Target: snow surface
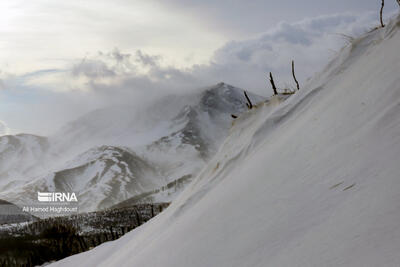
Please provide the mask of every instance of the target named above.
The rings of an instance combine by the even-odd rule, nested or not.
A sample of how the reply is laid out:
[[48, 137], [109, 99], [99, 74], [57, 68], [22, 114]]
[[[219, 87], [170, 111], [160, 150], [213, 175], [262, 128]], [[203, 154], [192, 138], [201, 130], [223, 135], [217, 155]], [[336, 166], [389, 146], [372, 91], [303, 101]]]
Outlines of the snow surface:
[[400, 16], [384, 28], [375, 30], [355, 40], [341, 51], [340, 55], [332, 62], [303, 89], [278, 106], [279, 99], [274, 99], [240, 116], [235, 122], [226, 141], [212, 160], [167, 210], [147, 223], [115, 241], [106, 243], [88, 252], [76, 255], [57, 262], [53, 266], [258, 266], [400, 266], [400, 169], [399, 165], [400, 151]]

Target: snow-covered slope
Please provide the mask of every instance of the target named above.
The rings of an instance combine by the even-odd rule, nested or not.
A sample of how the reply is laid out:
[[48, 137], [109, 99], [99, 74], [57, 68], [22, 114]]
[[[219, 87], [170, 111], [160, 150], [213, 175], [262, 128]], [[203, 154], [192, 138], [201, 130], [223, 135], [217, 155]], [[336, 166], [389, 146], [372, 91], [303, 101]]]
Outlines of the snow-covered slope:
[[276, 266], [400, 266], [400, 206], [399, 160], [400, 156], [400, 16], [384, 28], [375, 30], [356, 40], [342, 50], [339, 56], [303, 89], [276, 107], [274, 99], [240, 116], [235, 122], [226, 141], [213, 159], [168, 209], [148, 223], [115, 241], [104, 244], [90, 251], [59, 261], [52, 266]]
[[[0, 173], [0, 181], [7, 186], [0, 188], [0, 197], [20, 205], [29, 203], [36, 199], [37, 191], [76, 192], [81, 211], [92, 211], [109, 207], [127, 199], [134, 198], [135, 202], [171, 201], [191, 180], [216, 152], [223, 139], [227, 136], [232, 121], [231, 114], [239, 114], [246, 110], [246, 101], [242, 90], [226, 84], [221, 83], [212, 87], [174, 97], [170, 96], [164, 97], [147, 109], [139, 113], [132, 106], [113, 107], [89, 113], [63, 127], [58, 134], [47, 139], [27, 135], [2, 137], [1, 148], [3, 157], [0, 161], [0, 170], [6, 170], [9, 178]], [[248, 94], [254, 102], [259, 102], [263, 98], [252, 94]], [[44, 166], [40, 172], [33, 172], [31, 166]], [[23, 178], [18, 184], [14, 170]], [[12, 183], [4, 183], [12, 179]], [[37, 143], [38, 148], [32, 146]]]

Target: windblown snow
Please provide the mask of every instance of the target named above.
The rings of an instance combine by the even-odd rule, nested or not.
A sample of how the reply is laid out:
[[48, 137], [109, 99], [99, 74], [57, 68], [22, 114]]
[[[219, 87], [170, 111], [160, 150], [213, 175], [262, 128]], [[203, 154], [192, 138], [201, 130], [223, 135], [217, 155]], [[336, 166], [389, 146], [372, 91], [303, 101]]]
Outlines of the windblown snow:
[[87, 252], [58, 261], [53, 266], [170, 266], [178, 267], [194, 266], [400, 266], [400, 171], [399, 167], [400, 149], [400, 16], [383, 28], [374, 30], [355, 40], [341, 51], [340, 55], [298, 92], [283, 103], [275, 97], [240, 116], [234, 123], [227, 138], [215, 156], [167, 210], [147, 223], [115, 241], [106, 243]]

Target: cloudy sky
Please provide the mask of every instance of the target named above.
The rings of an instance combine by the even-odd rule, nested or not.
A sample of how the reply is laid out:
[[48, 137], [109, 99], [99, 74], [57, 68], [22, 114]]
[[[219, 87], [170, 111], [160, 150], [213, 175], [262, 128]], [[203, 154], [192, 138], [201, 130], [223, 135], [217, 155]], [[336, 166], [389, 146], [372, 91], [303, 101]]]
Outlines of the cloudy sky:
[[[270, 70], [274, 73], [280, 88], [292, 87], [290, 76], [290, 60], [295, 59], [299, 79], [302, 83], [331, 59], [347, 41], [347, 36], [356, 36], [377, 25], [380, 0], [338, 0], [334, 1], [308, 0], [299, 1], [289, 0], [270, 1], [266, 0], [146, 0], [87, 0], [83, 1], [39, 0], [25, 1], [0, 1], [0, 134], [22, 132], [28, 132], [46, 135], [50, 134], [66, 122], [90, 110], [126, 101], [134, 103], [138, 93], [146, 92], [149, 96], [176, 90], [190, 90], [223, 81], [265, 95], [270, 95], [265, 77]], [[387, 1], [384, 11], [387, 17], [398, 11], [395, 0]]]

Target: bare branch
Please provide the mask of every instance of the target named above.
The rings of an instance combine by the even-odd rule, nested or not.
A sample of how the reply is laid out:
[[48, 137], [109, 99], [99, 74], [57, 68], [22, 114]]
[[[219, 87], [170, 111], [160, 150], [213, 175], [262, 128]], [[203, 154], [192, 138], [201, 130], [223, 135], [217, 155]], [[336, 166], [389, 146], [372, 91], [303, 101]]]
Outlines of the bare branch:
[[246, 103], [246, 104], [249, 109], [252, 109], [253, 106], [245, 90], [244, 93], [244, 94], [246, 98], [248, 103]]
[[274, 90], [274, 95], [277, 95], [277, 89], [274, 82], [273, 77], [271, 71], [270, 74], [270, 81], [272, 86], [273, 92]]
[[385, 27], [385, 24], [383, 22], [383, 12], [384, 4], [384, 0], [382, 0], [382, 3], [380, 11], [380, 22], [382, 27]]
[[300, 88], [300, 87], [295, 75], [294, 64], [294, 60], [292, 60], [292, 74], [297, 86], [298, 91]]

